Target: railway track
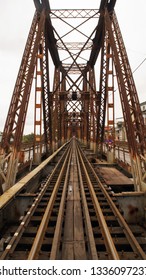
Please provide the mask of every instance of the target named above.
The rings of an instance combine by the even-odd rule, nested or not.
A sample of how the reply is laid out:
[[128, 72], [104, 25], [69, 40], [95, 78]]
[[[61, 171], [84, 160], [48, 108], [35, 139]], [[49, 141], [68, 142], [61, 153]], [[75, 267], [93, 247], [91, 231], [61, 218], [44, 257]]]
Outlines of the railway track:
[[95, 171], [93, 167], [86, 157], [78, 142], [73, 138], [71, 142], [67, 145], [65, 150], [50, 175], [43, 180], [40, 184], [32, 204], [26, 210], [18, 225], [12, 225], [6, 230], [12, 234], [1, 254], [0, 259], [26, 259], [30, 260], [37, 259], [86, 259], [112, 259], [116, 260], [121, 259], [146, 259], [146, 242], [143, 236], [144, 232], [140, 226], [128, 226], [123, 217], [117, 201], [110, 189]]

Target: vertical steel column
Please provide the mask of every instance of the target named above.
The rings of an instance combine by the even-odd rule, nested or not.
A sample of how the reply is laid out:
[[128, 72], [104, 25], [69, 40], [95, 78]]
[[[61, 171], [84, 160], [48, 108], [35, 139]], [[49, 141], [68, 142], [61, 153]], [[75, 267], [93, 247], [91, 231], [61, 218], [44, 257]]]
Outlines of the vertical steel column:
[[96, 151], [96, 115], [97, 117], [96, 110], [96, 92], [95, 77], [94, 68], [93, 70], [90, 66], [89, 71], [89, 86], [90, 102], [90, 148]]
[[43, 46], [42, 52], [43, 54], [43, 58], [41, 61], [42, 81], [42, 95], [43, 113], [44, 133], [44, 138], [46, 149], [46, 153], [47, 155], [51, 153], [52, 147], [51, 148], [52, 142], [52, 123], [51, 112], [52, 102], [52, 98], [50, 90], [50, 84], [49, 65], [49, 59], [48, 48], [47, 25], [47, 21], [46, 19], [44, 35], [43, 35], [42, 41], [43, 40], [42, 46]]
[[83, 116], [82, 120], [83, 122], [83, 143], [86, 145], [90, 144], [89, 143], [89, 91], [87, 83], [87, 72], [85, 77], [84, 75], [83, 81], [83, 85], [82, 102], [82, 106]]
[[60, 144], [60, 70], [59, 68], [55, 68], [54, 79], [53, 91], [52, 96], [53, 105], [52, 106], [52, 140], [52, 146], [54, 152], [59, 146]]
[[107, 58], [109, 61], [109, 66], [107, 70], [107, 137], [110, 142], [111, 139], [112, 144], [109, 144], [113, 146], [111, 147], [114, 148], [115, 132], [115, 125], [114, 108], [114, 72], [113, 57], [112, 50], [110, 46], [110, 42], [108, 38], [107, 41]]
[[101, 156], [103, 149], [104, 138], [105, 128], [105, 123], [107, 104], [108, 83], [109, 59], [108, 54], [110, 51], [110, 46], [108, 43], [108, 39], [107, 34], [105, 31], [105, 26], [103, 26], [104, 30], [102, 38], [102, 42], [101, 59], [100, 78], [100, 87], [98, 95], [98, 108], [97, 127], [97, 151], [99, 156]]
[[[41, 162], [42, 146], [42, 75], [41, 66], [43, 58], [43, 54], [42, 52], [43, 48], [42, 43], [41, 41], [40, 44], [39, 50], [37, 55], [36, 66], [35, 88], [35, 99], [34, 118], [34, 159], [33, 159], [35, 163], [39, 164]], [[36, 149], [36, 144], [37, 146], [37, 152]], [[39, 143], [39, 147], [38, 149], [38, 145]]]
[[60, 93], [60, 133], [61, 145], [64, 144], [65, 141], [67, 141], [66, 122], [67, 121], [66, 118], [66, 105], [67, 97], [66, 84], [66, 80], [64, 75], [62, 72], [61, 92]]

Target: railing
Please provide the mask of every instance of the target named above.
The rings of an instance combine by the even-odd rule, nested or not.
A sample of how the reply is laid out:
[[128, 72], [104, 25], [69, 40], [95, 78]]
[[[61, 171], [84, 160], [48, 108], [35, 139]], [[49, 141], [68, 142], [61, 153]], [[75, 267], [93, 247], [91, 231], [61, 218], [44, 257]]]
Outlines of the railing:
[[[34, 164], [39, 164], [41, 161], [42, 156], [46, 153], [46, 147], [44, 143], [40, 142], [38, 142], [35, 146], [33, 142], [29, 143], [23, 143], [21, 147], [21, 150], [19, 158], [18, 173], [24, 172], [23, 171], [24, 169], [29, 167], [29, 171], [30, 169], [31, 171], [33, 163]], [[39, 156], [39, 160], [36, 160], [35, 155], [38, 154]]]
[[128, 143], [125, 141], [115, 141], [114, 145], [111, 143], [105, 143], [103, 146], [103, 152], [106, 157], [107, 155], [107, 153], [110, 152], [114, 153], [114, 158], [116, 163], [129, 173], [131, 173], [131, 162], [129, 154]]
[[[21, 149], [22, 156], [22, 160], [23, 162], [31, 160], [34, 158], [34, 154], [37, 153], [41, 153], [42, 155], [46, 152], [46, 148], [44, 143], [42, 142], [38, 142], [38, 143], [34, 145], [34, 143], [32, 142], [30, 143], [23, 143]], [[20, 160], [21, 162], [21, 159]]]

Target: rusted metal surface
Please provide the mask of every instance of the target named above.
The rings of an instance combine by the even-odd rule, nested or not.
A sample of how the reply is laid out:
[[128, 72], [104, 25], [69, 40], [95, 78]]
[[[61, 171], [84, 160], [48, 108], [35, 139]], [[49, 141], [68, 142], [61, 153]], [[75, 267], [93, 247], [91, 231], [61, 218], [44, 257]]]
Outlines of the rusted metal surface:
[[43, 116], [44, 134], [44, 140], [46, 147], [46, 154], [48, 155], [51, 150], [52, 152], [52, 124], [51, 111], [51, 107], [52, 99], [51, 101], [50, 82], [49, 63], [48, 47], [46, 39], [47, 29], [47, 21], [45, 24], [45, 28], [41, 44], [40, 45], [42, 54], [42, 58], [40, 60], [40, 67], [42, 78], [41, 80], [42, 84], [42, 100], [43, 113], [42, 111]]
[[[92, 17], [98, 18], [99, 16], [99, 10], [93, 9], [85, 9], [87, 10], [81, 9], [63, 9], [59, 10], [55, 9], [56, 10], [51, 9], [51, 18], [57, 18], [55, 17], [64, 18], [85, 18], [90, 19]], [[79, 44], [78, 42], [77, 44]]]
[[117, 168], [111, 167], [101, 167], [100, 165], [99, 169], [99, 173], [100, 171], [101, 175], [104, 179], [107, 185], [112, 186], [117, 185], [117, 187], [122, 185], [125, 186], [125, 190], [126, 190], [126, 186], [133, 186], [133, 181], [129, 178], [116, 169]]

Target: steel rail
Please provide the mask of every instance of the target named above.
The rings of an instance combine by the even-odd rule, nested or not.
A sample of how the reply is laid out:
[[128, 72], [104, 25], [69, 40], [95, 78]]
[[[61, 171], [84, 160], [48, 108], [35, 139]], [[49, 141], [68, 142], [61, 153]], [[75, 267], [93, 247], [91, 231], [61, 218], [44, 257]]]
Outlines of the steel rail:
[[31, 218], [38, 206], [45, 193], [48, 188], [48, 186], [56, 173], [56, 172], [59, 167], [59, 166], [64, 159], [65, 155], [67, 152], [69, 148], [69, 145], [62, 155], [55, 167], [51, 174], [44, 185], [41, 190], [36, 197], [31, 206], [28, 210], [26, 214], [21, 221], [21, 222], [13, 236], [10, 241], [5, 250], [0, 257], [0, 260], [8, 259], [8, 258], [14, 251], [21, 238], [22, 234], [24, 233], [25, 229], [28, 225], [29, 222]]
[[62, 178], [65, 171], [66, 166], [68, 162], [69, 157], [71, 150], [71, 146], [70, 146], [67, 153], [65, 160], [61, 169], [60, 172], [59, 176], [56, 182], [52, 193], [45, 211], [40, 225], [39, 227], [35, 238], [28, 256], [28, 260], [32, 260], [37, 259], [44, 237], [48, 224], [48, 222], [50, 218], [53, 207], [57, 194]]
[[99, 202], [97, 198], [91, 181], [87, 170], [84, 162], [83, 159], [82, 155], [78, 146], [77, 147], [78, 153], [80, 160], [81, 166], [82, 164], [83, 169], [88, 185], [89, 190], [91, 195], [97, 217], [98, 221], [100, 225], [103, 237], [105, 241], [105, 245], [109, 254], [110, 254], [110, 257], [115, 260], [119, 260], [120, 258], [114, 243], [108, 227], [101, 209]]
[[68, 185], [68, 181], [70, 169], [71, 160], [72, 156], [72, 152], [71, 150], [69, 157], [67, 169], [63, 189], [61, 200], [60, 206], [59, 208], [59, 212], [55, 229], [55, 233], [54, 234], [52, 246], [50, 256], [50, 260], [54, 260], [57, 259], [59, 247], [59, 244], [61, 236], [61, 230], [63, 222], [64, 209], [65, 205], [66, 195]]
[[[115, 204], [112, 200], [108, 193], [101, 182], [94, 169], [86, 157], [86, 160], [90, 169], [92, 173], [96, 179], [100, 187], [100, 188], [105, 196], [110, 205], [111, 208], [113, 212], [125, 234], [126, 237], [134, 252], [136, 252], [140, 257], [142, 259], [146, 260], [146, 255], [142, 248], [141, 247], [138, 242], [128, 225], [123, 217], [119, 211]], [[83, 152], [79, 147], [79, 145], [78, 144], [78, 148], [85, 159], [85, 156]]]
[[83, 205], [83, 211], [85, 218], [85, 222], [87, 238], [88, 238], [89, 248], [91, 259], [97, 260], [98, 258], [96, 247], [94, 236], [89, 213], [87, 202], [85, 194], [84, 186], [82, 177], [80, 163], [79, 164], [79, 159], [78, 154], [76, 149], [76, 158], [78, 170], [79, 181], [80, 185], [82, 201]]

